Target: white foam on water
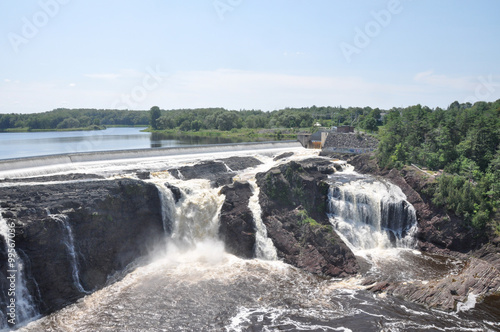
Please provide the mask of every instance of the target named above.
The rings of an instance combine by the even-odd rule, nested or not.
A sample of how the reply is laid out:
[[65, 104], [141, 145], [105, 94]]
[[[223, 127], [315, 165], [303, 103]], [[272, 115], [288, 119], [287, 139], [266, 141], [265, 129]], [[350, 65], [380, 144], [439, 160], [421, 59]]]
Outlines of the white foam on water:
[[458, 302], [456, 306], [456, 312], [464, 312], [474, 308], [477, 302], [477, 295], [472, 293], [470, 293], [468, 294], [467, 299], [465, 302]]
[[267, 235], [267, 230], [262, 220], [262, 212], [261, 207], [259, 201], [259, 196], [260, 190], [254, 179], [249, 181], [250, 182], [253, 193], [249, 200], [249, 208], [252, 213], [255, 224], [257, 229], [256, 236], [256, 246], [255, 251], [257, 259], [258, 258], [270, 260], [276, 260], [278, 256], [277, 257], [277, 252], [271, 239]]

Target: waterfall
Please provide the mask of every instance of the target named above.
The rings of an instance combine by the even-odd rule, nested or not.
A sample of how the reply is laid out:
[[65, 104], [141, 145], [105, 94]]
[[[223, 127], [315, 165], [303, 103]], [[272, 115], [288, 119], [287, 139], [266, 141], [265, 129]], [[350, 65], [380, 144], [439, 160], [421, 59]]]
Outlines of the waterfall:
[[156, 184], [160, 196], [160, 200], [162, 205], [161, 211], [162, 215], [163, 227], [164, 233], [167, 235], [171, 234], [172, 230], [172, 223], [174, 220], [170, 218], [175, 217], [176, 208], [176, 204], [174, 196], [171, 190], [163, 184], [158, 183]]
[[15, 237], [15, 229], [13, 223], [9, 224], [4, 218], [0, 209], [0, 234], [3, 238], [6, 258], [6, 275], [7, 280], [6, 299], [6, 307], [1, 310], [2, 314], [0, 324], [0, 328], [7, 328], [10, 326], [28, 321], [34, 318], [39, 314], [32, 297], [27, 287], [23, 261], [16, 248]]
[[72, 276], [75, 287], [83, 294], [89, 294], [90, 292], [86, 291], [83, 287], [81, 283], [77, 255], [75, 250], [74, 239], [72, 229], [69, 223], [67, 215], [61, 214], [51, 214], [49, 210], [47, 210], [48, 216], [59, 223], [62, 227], [64, 232], [66, 235], [66, 239], [64, 243], [68, 251], [69, 256], [72, 269]]
[[[218, 239], [218, 233], [220, 212], [225, 198], [225, 195], [219, 195], [219, 189], [210, 187], [210, 182], [206, 180], [196, 179], [185, 181], [169, 178], [169, 181], [175, 183], [175, 187], [165, 183], [166, 178], [153, 179], [153, 181], [159, 189], [162, 206], [162, 216], [166, 235], [170, 235], [167, 244], [167, 255], [174, 256], [177, 254], [202, 247], [206, 250], [210, 247], [216, 248], [217, 251], [224, 246]], [[180, 193], [179, 197], [174, 197], [171, 188], [177, 188]]]
[[269, 260], [277, 260], [277, 253], [273, 243], [271, 239], [267, 235], [267, 230], [262, 220], [262, 212], [261, 207], [259, 201], [259, 194], [260, 190], [257, 185], [255, 180], [249, 180], [253, 193], [249, 200], [249, 208], [253, 215], [253, 218], [257, 229], [256, 236], [256, 242], [255, 249], [256, 257], [259, 258]]
[[348, 243], [354, 250], [375, 249], [373, 248], [384, 249], [392, 247], [412, 248], [414, 244], [414, 234], [416, 230], [416, 216], [414, 207], [406, 201], [406, 197], [399, 187], [387, 182], [378, 181], [371, 178], [360, 177], [331, 185], [329, 191], [329, 209], [330, 219], [337, 231]]

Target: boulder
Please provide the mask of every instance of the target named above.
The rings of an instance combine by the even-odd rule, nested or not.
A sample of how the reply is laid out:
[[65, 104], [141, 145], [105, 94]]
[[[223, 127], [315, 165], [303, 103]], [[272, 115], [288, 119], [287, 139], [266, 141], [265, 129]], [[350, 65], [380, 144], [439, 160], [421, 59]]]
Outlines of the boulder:
[[327, 217], [326, 211], [328, 190], [329, 186], [325, 181], [327, 177], [322, 168], [330, 162], [320, 157], [321, 161], [311, 159], [298, 162], [291, 162], [272, 169], [265, 173], [257, 173], [257, 182], [260, 188], [259, 200], [263, 211], [263, 221], [266, 226], [268, 234], [277, 249], [278, 256], [286, 262], [315, 274], [329, 276], [342, 277], [358, 273], [359, 266], [354, 255], [335, 232]]
[[226, 251], [242, 258], [251, 258], [255, 257], [256, 228], [252, 213], [248, 207], [249, 199], [253, 194], [249, 183], [237, 181], [233, 184], [225, 186], [221, 189], [221, 194], [225, 194], [225, 200], [221, 209], [219, 232], [220, 239], [225, 243]]
[[169, 172], [176, 178], [185, 180], [198, 179], [205, 179], [210, 180], [212, 187], [216, 188], [225, 185], [231, 184], [237, 171], [239, 171], [262, 164], [259, 160], [253, 157], [232, 157], [213, 161], [204, 161], [192, 166], [183, 166], [178, 168], [170, 169]]
[[471, 258], [467, 262], [461, 271], [454, 275], [449, 275], [441, 279], [424, 282], [417, 281], [390, 285], [384, 288], [390, 294], [402, 297], [413, 302], [440, 309], [457, 311], [472, 295], [480, 303], [484, 298], [500, 295], [500, 272], [497, 267], [483, 260]]

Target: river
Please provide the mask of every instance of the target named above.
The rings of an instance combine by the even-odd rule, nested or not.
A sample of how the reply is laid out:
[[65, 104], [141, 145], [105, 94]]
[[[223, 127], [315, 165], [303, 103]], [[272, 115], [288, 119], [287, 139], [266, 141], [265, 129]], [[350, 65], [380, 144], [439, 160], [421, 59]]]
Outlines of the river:
[[[165, 172], [157, 172], [149, 179], [160, 188], [168, 182], [180, 188], [183, 197], [177, 204], [165, 195], [165, 212], [175, 221], [174, 230], [165, 247], [158, 248], [148, 261], [139, 263], [106, 287], [57, 312], [23, 326], [20, 331], [273, 331], [495, 331], [500, 329], [500, 323], [489, 308], [474, 302], [464, 303], [461, 310], [448, 312], [426, 308], [383, 293], [375, 294], [366, 290], [362, 275], [343, 280], [314, 276], [274, 258], [241, 259], [225, 252], [223, 243], [215, 236], [220, 208], [223, 202], [219, 188], [211, 188], [207, 180], [180, 180]], [[383, 216], [360, 224], [355, 219], [369, 216], [358, 214], [360, 206], [349, 212], [343, 203], [351, 192], [364, 194], [363, 210], [373, 200], [380, 199], [392, 204], [402, 200], [401, 211], [405, 211], [407, 222], [392, 226], [385, 224], [385, 228], [400, 229], [397, 235], [402, 239], [412, 235], [413, 213], [398, 188], [381, 184], [350, 171], [336, 173], [331, 179], [331, 205], [337, 207], [338, 217], [332, 207], [332, 224], [348, 243], [356, 255], [367, 261], [370, 267], [365, 276], [403, 279], [409, 282], [424, 282], [428, 279], [456, 272], [457, 264], [448, 258], [439, 259], [417, 251], [409, 240], [393, 246], [385, 233], [377, 237], [382, 240], [363, 241], [367, 226], [384, 225]], [[64, 173], [95, 173], [110, 178], [127, 175], [130, 171], [138, 168], [156, 170], [167, 165], [180, 165], [236, 155], [253, 155], [264, 163], [260, 166], [240, 172], [237, 178], [254, 182], [256, 173], [265, 171], [281, 162], [315, 156], [317, 151], [295, 148], [289, 150], [296, 154], [286, 160], [276, 161], [272, 157], [286, 150], [244, 152], [238, 151], [199, 156], [195, 160], [191, 155], [168, 159], [144, 159], [132, 161], [115, 161], [86, 164], [84, 168], [74, 165]], [[46, 174], [45, 169], [39, 169], [40, 174]]]
[[5, 159], [72, 153], [153, 148], [186, 146], [190, 145], [223, 144], [255, 141], [250, 139], [238, 138], [180, 136], [157, 133], [143, 132], [146, 127], [112, 127], [104, 130], [92, 131], [29, 132], [13, 133], [0, 133], [0, 160]]

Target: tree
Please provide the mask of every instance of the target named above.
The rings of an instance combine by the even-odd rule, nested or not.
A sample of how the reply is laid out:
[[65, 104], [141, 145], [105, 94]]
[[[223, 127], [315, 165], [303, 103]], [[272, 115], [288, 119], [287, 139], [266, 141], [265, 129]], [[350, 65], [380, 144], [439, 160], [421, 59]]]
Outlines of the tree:
[[161, 116], [161, 112], [159, 108], [160, 107], [154, 106], [150, 109], [150, 127], [151, 125], [152, 129], [157, 130], [158, 128], [157, 119]]

